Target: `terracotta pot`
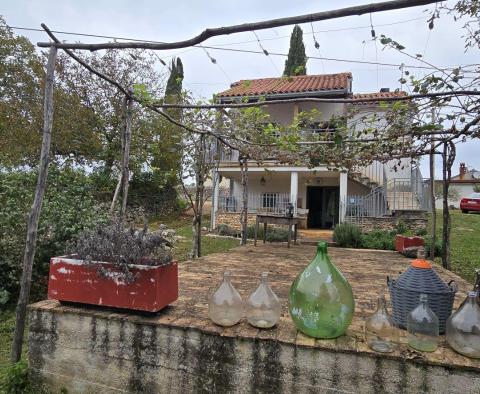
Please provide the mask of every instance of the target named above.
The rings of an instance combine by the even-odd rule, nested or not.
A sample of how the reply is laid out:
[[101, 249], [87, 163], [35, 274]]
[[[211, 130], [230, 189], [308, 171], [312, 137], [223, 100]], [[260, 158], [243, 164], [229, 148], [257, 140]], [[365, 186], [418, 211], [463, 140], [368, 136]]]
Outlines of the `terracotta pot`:
[[[48, 288], [48, 299], [129, 309], [152, 312], [156, 312], [178, 299], [178, 262], [174, 261], [167, 265], [161, 266], [133, 265], [130, 270], [136, 279], [130, 283], [126, 282], [119, 268], [110, 263], [100, 262], [89, 264], [82, 260], [75, 259], [68, 256], [51, 258]], [[106, 272], [105, 276], [98, 273], [98, 269], [100, 264]]]
[[411, 247], [415, 247], [424, 246], [424, 239], [421, 237], [417, 236], [409, 237], [401, 235], [396, 235], [395, 242], [395, 249], [396, 251], [401, 252], [406, 248]]

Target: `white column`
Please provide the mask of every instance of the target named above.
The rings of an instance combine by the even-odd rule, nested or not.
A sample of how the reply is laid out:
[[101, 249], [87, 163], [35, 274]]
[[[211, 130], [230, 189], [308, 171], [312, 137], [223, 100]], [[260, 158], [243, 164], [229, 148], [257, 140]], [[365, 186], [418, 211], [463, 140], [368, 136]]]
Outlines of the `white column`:
[[345, 172], [340, 172], [339, 183], [339, 217], [339, 223], [342, 223], [344, 221], [346, 214], [347, 192], [348, 178], [348, 174]]
[[219, 176], [218, 171], [214, 169], [212, 175], [212, 180], [213, 186], [212, 184], [213, 189], [212, 194], [212, 199], [211, 220], [211, 230], [215, 229], [216, 225], [216, 212], [218, 211], [219, 189]]
[[293, 204], [294, 208], [294, 215], [298, 214], [297, 213], [297, 206], [298, 186], [298, 172], [291, 172], [291, 176], [290, 195], [290, 202]]

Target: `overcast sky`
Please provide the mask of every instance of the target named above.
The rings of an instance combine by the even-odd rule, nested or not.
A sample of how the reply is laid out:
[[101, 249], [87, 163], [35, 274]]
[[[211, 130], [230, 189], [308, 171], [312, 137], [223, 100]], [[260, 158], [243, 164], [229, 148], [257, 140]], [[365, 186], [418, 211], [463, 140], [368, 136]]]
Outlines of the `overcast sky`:
[[[1, 0], [0, 11], [9, 25], [38, 28], [43, 21], [53, 30], [162, 41], [173, 41], [189, 38], [207, 27], [216, 27], [321, 11], [366, 3], [361, 0], [323, 0], [261, 0], [185, 1], [65, 0]], [[478, 62], [478, 49], [465, 53], [461, 25], [453, 21], [453, 17], [446, 15], [435, 21], [435, 28], [430, 32], [426, 20], [434, 5], [373, 14], [371, 18], [377, 35], [385, 34], [404, 45], [409, 53], [423, 55], [425, 59], [437, 66], [454, 66]], [[213, 93], [227, 89], [236, 80], [278, 76], [283, 72], [285, 57], [260, 55], [208, 49], [209, 55], [217, 60], [217, 65], [213, 64], [206, 53], [200, 47], [156, 53], [166, 61], [173, 55], [181, 56], [184, 65], [185, 77], [184, 86], [198, 96], [210, 98]], [[381, 44], [371, 41], [370, 15], [365, 15], [313, 23], [313, 29], [321, 49], [315, 49], [311, 24], [302, 25], [307, 55], [340, 59], [398, 64], [404, 63], [411, 74], [421, 76], [427, 71], [407, 67], [422, 64], [392, 50], [383, 50]], [[353, 92], [368, 92], [377, 91], [382, 87], [399, 88], [400, 69], [395, 66], [380, 66], [358, 63], [309, 59], [307, 66], [307, 74], [332, 73], [350, 71], [353, 75]], [[262, 46], [270, 52], [288, 53], [289, 37], [292, 27], [257, 31]], [[254, 34], [250, 32], [208, 39], [204, 45], [251, 50], [261, 50]], [[480, 143], [476, 141], [458, 144], [456, 166], [462, 161], [480, 170]], [[34, 42], [48, 40], [44, 33], [17, 31], [15, 33], [27, 36]], [[70, 41], [102, 42], [107, 40], [101, 39], [58, 35], [63, 39]], [[425, 159], [422, 165], [422, 173], [428, 177], [428, 164]], [[457, 175], [458, 167], [452, 172]], [[440, 170], [438, 159], [437, 174]]]

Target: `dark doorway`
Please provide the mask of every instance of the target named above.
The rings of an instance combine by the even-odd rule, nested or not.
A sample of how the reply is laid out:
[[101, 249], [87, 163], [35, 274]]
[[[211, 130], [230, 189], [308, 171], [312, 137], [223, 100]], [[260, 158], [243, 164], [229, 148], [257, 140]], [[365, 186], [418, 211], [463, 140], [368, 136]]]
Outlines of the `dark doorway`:
[[337, 224], [339, 215], [339, 187], [308, 186], [307, 189], [307, 209], [309, 209], [307, 224], [307, 228], [315, 228], [328, 229], [332, 228]]

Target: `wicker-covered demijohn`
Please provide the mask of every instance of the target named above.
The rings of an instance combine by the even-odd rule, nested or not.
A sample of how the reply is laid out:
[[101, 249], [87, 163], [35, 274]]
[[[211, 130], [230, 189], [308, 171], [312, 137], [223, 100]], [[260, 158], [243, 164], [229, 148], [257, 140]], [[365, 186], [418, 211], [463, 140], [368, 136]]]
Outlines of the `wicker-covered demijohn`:
[[442, 281], [429, 262], [423, 259], [420, 251], [418, 259], [412, 261], [412, 263], [405, 272], [400, 275], [396, 280], [388, 278], [387, 282], [390, 294], [394, 321], [401, 328], [406, 329], [408, 313], [414, 309], [419, 303], [420, 294], [427, 294], [429, 306], [437, 316], [439, 320], [439, 328], [440, 334], [444, 334], [446, 325], [446, 321], [451, 314], [455, 295], [458, 286], [452, 280], [448, 284]]

